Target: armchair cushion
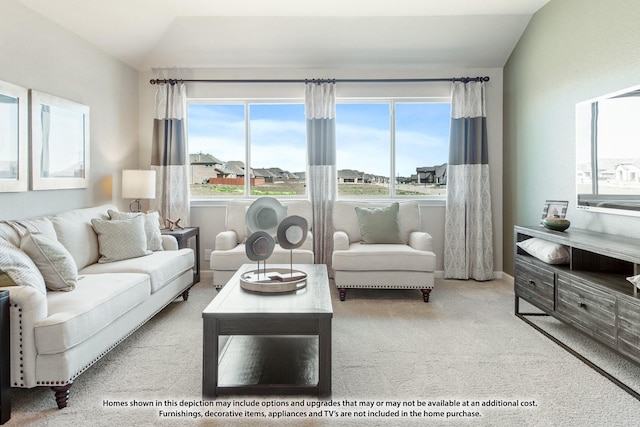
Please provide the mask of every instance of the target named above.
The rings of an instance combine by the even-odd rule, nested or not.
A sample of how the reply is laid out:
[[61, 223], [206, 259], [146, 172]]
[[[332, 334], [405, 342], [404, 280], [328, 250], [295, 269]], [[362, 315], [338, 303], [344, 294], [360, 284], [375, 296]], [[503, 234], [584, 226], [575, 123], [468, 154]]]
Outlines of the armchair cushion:
[[333, 263], [332, 267], [336, 270], [357, 271], [393, 271], [400, 276], [399, 271], [415, 271], [434, 272], [436, 258], [432, 252], [424, 251], [418, 251], [407, 245], [390, 244], [363, 245], [356, 243], [350, 245], [349, 249], [344, 251], [334, 251]]
[[397, 202], [385, 207], [368, 207], [368, 208], [356, 206], [355, 209], [358, 219], [360, 232], [362, 243], [369, 244], [406, 244], [401, 236], [398, 221], [399, 204]]

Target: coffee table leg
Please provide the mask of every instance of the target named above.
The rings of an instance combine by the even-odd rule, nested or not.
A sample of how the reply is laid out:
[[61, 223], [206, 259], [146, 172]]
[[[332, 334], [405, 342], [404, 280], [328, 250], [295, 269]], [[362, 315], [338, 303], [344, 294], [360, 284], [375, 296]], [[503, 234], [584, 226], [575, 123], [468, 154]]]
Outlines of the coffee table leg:
[[203, 397], [214, 399], [216, 398], [216, 391], [218, 380], [218, 345], [217, 320], [204, 318], [203, 323], [203, 368], [202, 391]]
[[331, 332], [331, 318], [319, 319], [319, 350], [319, 376], [318, 391], [320, 396], [329, 396], [331, 393], [331, 358], [331, 343], [332, 339]]

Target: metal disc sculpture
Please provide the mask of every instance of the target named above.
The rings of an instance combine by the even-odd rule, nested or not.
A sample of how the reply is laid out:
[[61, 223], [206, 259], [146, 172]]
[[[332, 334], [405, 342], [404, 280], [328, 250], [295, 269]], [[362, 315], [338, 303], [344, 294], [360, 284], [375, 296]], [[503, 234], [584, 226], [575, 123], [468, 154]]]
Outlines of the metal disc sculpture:
[[[286, 217], [286, 209], [277, 199], [270, 197], [262, 197], [253, 202], [248, 208], [245, 221], [247, 229], [250, 233], [245, 243], [246, 256], [251, 260], [259, 262], [257, 270], [248, 271], [242, 274], [240, 280], [241, 287], [246, 291], [262, 293], [279, 293], [296, 291], [306, 286], [306, 273], [293, 269], [293, 249], [300, 247], [306, 239], [308, 228], [308, 222], [302, 217], [294, 215]], [[276, 235], [278, 243], [282, 248], [290, 250], [290, 268], [286, 270], [272, 268], [267, 270], [266, 261], [272, 254], [275, 247], [274, 234]], [[260, 269], [260, 261], [263, 261], [263, 270]]]

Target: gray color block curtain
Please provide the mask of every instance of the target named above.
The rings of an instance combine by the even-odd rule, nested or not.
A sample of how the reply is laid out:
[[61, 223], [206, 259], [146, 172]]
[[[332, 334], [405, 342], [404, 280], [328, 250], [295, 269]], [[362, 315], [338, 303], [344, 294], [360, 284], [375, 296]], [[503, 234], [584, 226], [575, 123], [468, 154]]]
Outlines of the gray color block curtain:
[[305, 112], [307, 128], [307, 143], [308, 165], [307, 182], [312, 206], [313, 220], [312, 227], [314, 238], [314, 246], [315, 262], [319, 264], [327, 264], [330, 269], [331, 260], [333, 225], [332, 218], [333, 204], [336, 198], [337, 184], [336, 159], [335, 104], [335, 83], [307, 83], [305, 89]]
[[444, 278], [459, 279], [491, 280], [493, 276], [493, 238], [486, 123], [484, 82], [454, 82], [452, 89], [451, 133], [447, 177], [447, 195], [445, 229], [444, 262]]
[[181, 225], [189, 225], [190, 215], [188, 167], [188, 156], [186, 142], [185, 115], [186, 109], [186, 89], [184, 83], [177, 83], [173, 84], [158, 84], [155, 96], [155, 113], [153, 127], [151, 167], [156, 171], [156, 199], [151, 201], [151, 209], [159, 212], [161, 218], [174, 220], [181, 219]]

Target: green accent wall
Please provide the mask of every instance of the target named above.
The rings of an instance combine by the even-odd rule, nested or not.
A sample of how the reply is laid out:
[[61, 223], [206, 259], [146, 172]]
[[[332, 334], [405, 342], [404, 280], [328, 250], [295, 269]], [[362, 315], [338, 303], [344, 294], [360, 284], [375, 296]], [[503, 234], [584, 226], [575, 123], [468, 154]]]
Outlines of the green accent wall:
[[504, 133], [503, 226], [504, 272], [513, 276], [513, 225], [539, 224], [544, 202], [549, 199], [570, 201], [567, 217], [575, 227], [614, 234], [640, 236], [640, 218], [575, 210], [575, 103], [640, 84], [640, 0], [552, 0], [534, 15], [504, 68]]

